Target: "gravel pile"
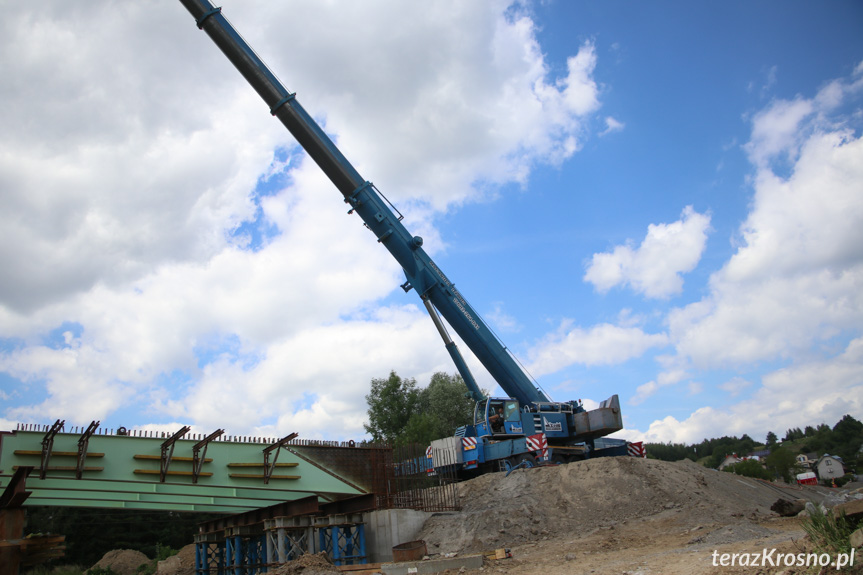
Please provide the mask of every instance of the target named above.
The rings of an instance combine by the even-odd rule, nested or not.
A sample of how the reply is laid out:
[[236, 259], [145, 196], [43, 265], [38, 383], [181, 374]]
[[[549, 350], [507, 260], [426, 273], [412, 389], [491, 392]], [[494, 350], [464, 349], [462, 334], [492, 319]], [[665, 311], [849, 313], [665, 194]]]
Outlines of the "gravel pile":
[[[664, 514], [674, 516], [676, 525], [704, 530], [700, 535], [718, 542], [751, 535], [760, 528], [753, 523], [773, 515], [769, 508], [781, 494], [763, 482], [709, 469], [689, 461], [671, 463], [656, 460], [625, 457], [609, 457], [561, 465], [517, 470], [508, 476], [503, 473], [487, 474], [459, 485], [462, 512], [436, 515], [428, 520], [419, 537], [425, 540], [431, 553], [476, 552], [500, 547], [513, 546], [560, 536], [580, 536], [618, 524]], [[723, 525], [721, 532], [714, 532], [710, 527]]]

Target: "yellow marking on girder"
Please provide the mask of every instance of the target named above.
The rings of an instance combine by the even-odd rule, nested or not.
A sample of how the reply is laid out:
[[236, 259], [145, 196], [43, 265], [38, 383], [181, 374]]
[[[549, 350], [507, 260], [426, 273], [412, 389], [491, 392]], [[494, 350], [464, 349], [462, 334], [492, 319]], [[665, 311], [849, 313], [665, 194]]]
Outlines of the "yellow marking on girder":
[[[228, 477], [237, 478], [249, 478], [262, 479], [266, 476], [262, 474], [251, 474], [235, 473], [231, 473]], [[302, 477], [298, 475], [271, 475], [269, 479], [285, 479], [296, 480]]]
[[[145, 460], [161, 460], [161, 455], [141, 454], [137, 454], [133, 456], [134, 459]], [[189, 462], [193, 462], [195, 458], [187, 457], [175, 456], [171, 458], [171, 461]], [[206, 463], [213, 462], [212, 458], [205, 458], [204, 461]]]
[[[190, 471], [180, 471], [170, 470], [166, 472], [166, 475], [191, 476], [194, 474]], [[162, 471], [158, 470], [136, 469], [135, 468], [134, 473], [139, 474], [151, 474], [160, 475]], [[197, 475], [200, 477], [209, 477], [214, 474], [210, 472], [202, 472]]]
[[[230, 467], [264, 467], [264, 463], [238, 462], [240, 463], [228, 463], [227, 466]], [[276, 463], [275, 466], [278, 467], [295, 467], [299, 465], [297, 462], [286, 462], [284, 463]]]
[[[77, 467], [73, 466], [48, 466], [45, 470], [52, 471], [77, 471]], [[83, 468], [83, 471], [103, 471], [104, 467], [87, 466]], [[20, 467], [16, 465], [17, 466], [13, 466], [13, 470], [16, 470]]]
[[[41, 456], [43, 451], [33, 450], [15, 450], [14, 453], [16, 455], [28, 455]], [[79, 452], [52, 451], [51, 456], [66, 456], [77, 457]], [[104, 457], [105, 453], [92, 453], [88, 452], [86, 455], [88, 457]]]

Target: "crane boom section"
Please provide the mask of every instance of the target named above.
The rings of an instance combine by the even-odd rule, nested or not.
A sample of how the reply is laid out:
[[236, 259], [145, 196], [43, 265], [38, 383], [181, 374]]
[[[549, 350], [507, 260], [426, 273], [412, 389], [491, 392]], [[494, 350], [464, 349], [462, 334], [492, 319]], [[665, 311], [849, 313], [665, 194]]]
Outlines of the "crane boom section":
[[[403, 269], [408, 282], [402, 287], [415, 289], [422, 299], [430, 301], [456, 332], [506, 393], [527, 405], [536, 402], [549, 402], [549, 398], [536, 387], [477, 313], [422, 248], [422, 239], [411, 235], [375, 188], [361, 176], [321, 128], [268, 68], [216, 7], [207, 0], [181, 0], [201, 29], [205, 31], [268, 105], [272, 114], [277, 117], [335, 185], [351, 208], [350, 212], [356, 212]], [[479, 388], [470, 391], [480, 394]]]

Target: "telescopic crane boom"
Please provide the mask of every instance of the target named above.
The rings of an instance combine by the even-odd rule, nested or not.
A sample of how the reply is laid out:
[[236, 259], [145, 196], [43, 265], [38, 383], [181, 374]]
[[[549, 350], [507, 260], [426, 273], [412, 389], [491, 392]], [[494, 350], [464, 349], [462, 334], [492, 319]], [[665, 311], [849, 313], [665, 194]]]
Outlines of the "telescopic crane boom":
[[[519, 409], [525, 411], [525, 422], [558, 436], [560, 440], [570, 442], [580, 437], [591, 439], [621, 428], [618, 399], [615, 395], [601, 405], [613, 416], [611, 425], [587, 425], [599, 413], [586, 413], [579, 402], [555, 403], [532, 382], [478, 314], [424, 250], [422, 238], [409, 233], [389, 203], [371, 183], [361, 176], [321, 128], [300, 104], [294, 93], [288, 91], [215, 6], [208, 0], [181, 0], [200, 28], [205, 31], [263, 99], [273, 116], [277, 117], [334, 184], [350, 207], [348, 214], [356, 213], [403, 269], [407, 281], [401, 287], [406, 291], [415, 290], [428, 310], [471, 394], [478, 402], [485, 399], [438, 314], [452, 327], [504, 391], [521, 405], [511, 422], [514, 426]], [[519, 433], [523, 426], [520, 422], [517, 427], [507, 428], [507, 433]], [[485, 418], [488, 428], [490, 401], [485, 401]], [[529, 416], [528, 413], [550, 412], [547, 416]], [[579, 425], [576, 414], [585, 422]]]
[[[351, 208], [351, 212], [356, 212], [402, 267], [407, 280], [402, 287], [407, 291], [413, 288], [425, 303], [433, 318], [437, 320], [434, 310], [440, 313], [491, 374], [505, 392], [525, 404], [551, 401], [529, 379], [476, 312], [422, 248], [422, 238], [411, 235], [373, 185], [362, 177], [301, 105], [294, 94], [286, 89], [216, 7], [206, 0], [181, 0], [201, 29], [205, 31], [268, 105], [271, 113], [279, 119], [335, 185]], [[482, 395], [471, 375], [465, 376], [466, 365], [450, 338], [446, 345], [476, 400]]]

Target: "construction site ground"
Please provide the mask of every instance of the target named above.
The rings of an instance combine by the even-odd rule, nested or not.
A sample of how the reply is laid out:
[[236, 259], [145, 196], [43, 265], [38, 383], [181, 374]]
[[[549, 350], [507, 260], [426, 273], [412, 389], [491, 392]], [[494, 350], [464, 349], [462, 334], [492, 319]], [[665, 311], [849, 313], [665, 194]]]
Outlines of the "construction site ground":
[[726, 565], [719, 564], [723, 554], [762, 554], [766, 551], [775, 563], [779, 553], [805, 553], [813, 551], [798, 517], [780, 517], [769, 508], [779, 499], [804, 499], [829, 506], [853, 496], [854, 485], [842, 490], [819, 487], [783, 486], [712, 470], [688, 461], [672, 463], [646, 459], [614, 457], [532, 469], [486, 475], [460, 485], [461, 512], [431, 517], [420, 534], [431, 554], [474, 553], [508, 547], [513, 558], [488, 561], [481, 572], [533, 575], [578, 574], [622, 574], [815, 573], [819, 571], [781, 565], [752, 566]]
[[[641, 575], [809, 573], [836, 572], [832, 566], [825, 569], [778, 565], [739, 565], [741, 554], [768, 554], [775, 562], [779, 554], [813, 552], [799, 517], [780, 517], [769, 508], [779, 499], [804, 499], [829, 507], [846, 500], [862, 497], [851, 484], [843, 489], [775, 484], [708, 469], [689, 461], [675, 463], [627, 457], [613, 457], [483, 476], [458, 484], [462, 511], [434, 514], [416, 537], [425, 541], [430, 558], [492, 553], [498, 549], [508, 549], [512, 557], [485, 561], [482, 569], [465, 569], [461, 573], [497, 573], [527, 575], [618, 574]], [[314, 575], [339, 572], [318, 558], [308, 562], [290, 562], [276, 573]], [[165, 575], [192, 575], [191, 552], [186, 560], [160, 566], [158, 573]], [[723, 554], [739, 554], [735, 566], [719, 564]]]

